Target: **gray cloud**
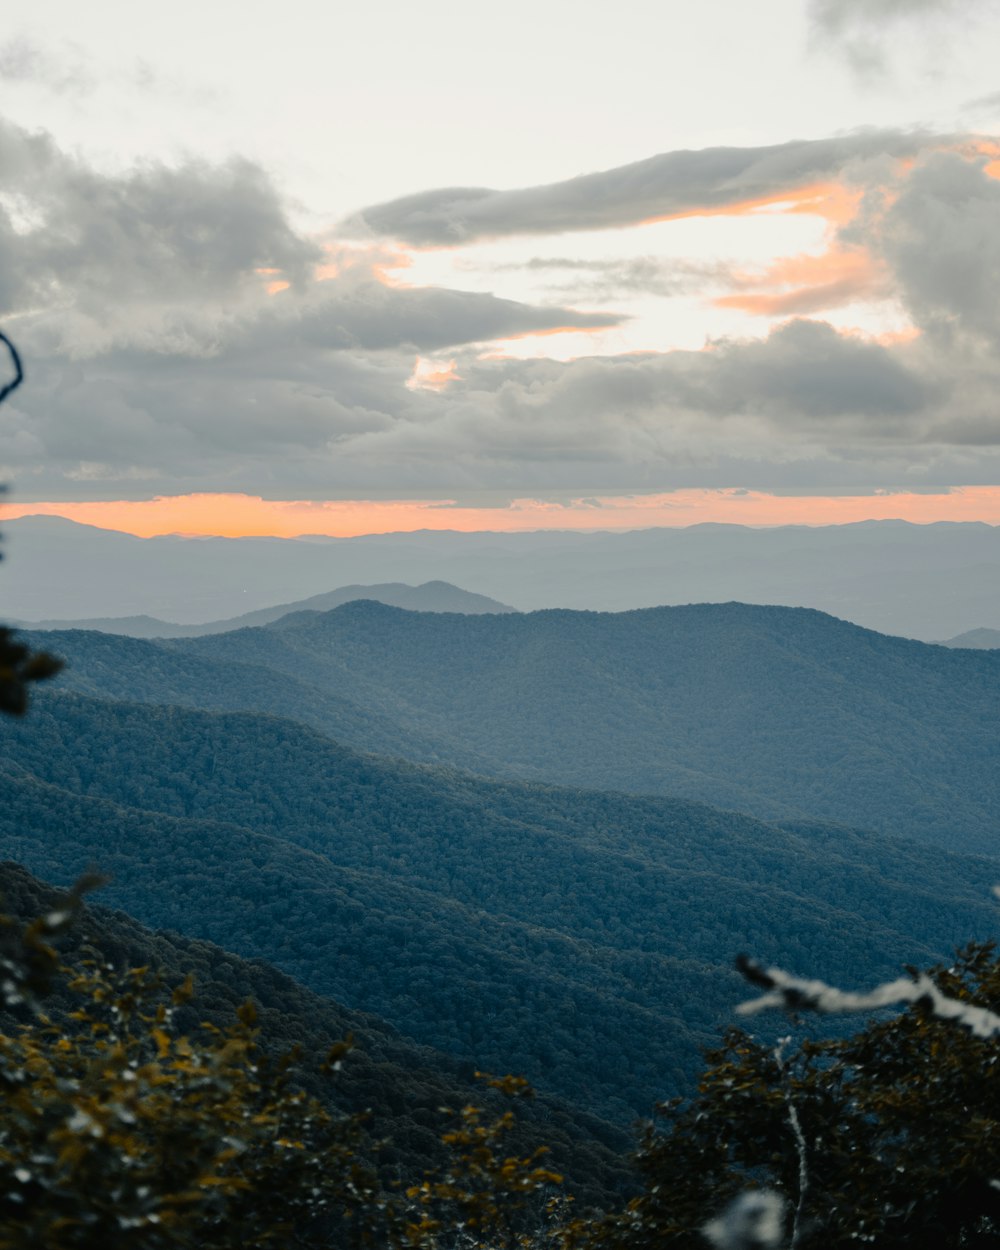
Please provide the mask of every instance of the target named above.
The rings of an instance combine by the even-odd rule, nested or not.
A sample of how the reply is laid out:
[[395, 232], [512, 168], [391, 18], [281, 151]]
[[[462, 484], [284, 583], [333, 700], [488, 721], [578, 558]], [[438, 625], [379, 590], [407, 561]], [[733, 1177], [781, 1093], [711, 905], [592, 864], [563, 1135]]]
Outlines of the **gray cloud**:
[[916, 324], [933, 335], [940, 345], [954, 351], [958, 337], [972, 336], [995, 348], [1000, 339], [1000, 182], [984, 173], [983, 161], [970, 161], [948, 151], [925, 155], [898, 184], [886, 207], [878, 204], [844, 233], [848, 238], [858, 240], [889, 265], [898, 295]]
[[[63, 153], [49, 137], [0, 122], [0, 313], [32, 313], [37, 350], [74, 356], [96, 356], [124, 346], [152, 347], [161, 354], [217, 358], [238, 340], [268, 351], [287, 339], [302, 350], [407, 347], [425, 350], [564, 327], [591, 328], [620, 322], [614, 314], [592, 315], [558, 307], [535, 307], [489, 295], [434, 288], [388, 287], [374, 276], [378, 254], [343, 262], [341, 275], [324, 283], [313, 280], [315, 265], [328, 254], [292, 228], [279, 195], [265, 172], [246, 160], [233, 160], [219, 167], [192, 161], [175, 167], [151, 163], [119, 175], [102, 175]], [[265, 297], [263, 270], [269, 280], [290, 282], [292, 288], [272, 298]]]
[[962, 112], [983, 117], [995, 117], [1000, 114], [1000, 91], [977, 97], [966, 102], [962, 107]]
[[996, 7], [997, 0], [810, 0], [809, 15], [812, 28], [812, 40], [814, 48], [841, 53], [860, 80], [869, 81], [885, 76], [888, 71], [890, 39], [902, 23], [917, 29], [932, 28], [934, 37], [933, 56], [939, 60], [955, 21], [967, 23], [976, 16], [977, 11]]
[[934, 15], [945, 15], [969, 9], [971, 0], [811, 0], [810, 9], [811, 20], [823, 31], [837, 36], [857, 27], [879, 27], [898, 20], [918, 19]]
[[711, 287], [723, 285], [732, 280], [734, 267], [728, 264], [696, 262], [675, 258], [647, 255], [629, 258], [599, 259], [578, 259], [567, 257], [534, 257], [525, 262], [500, 265], [494, 271], [524, 271], [538, 274], [547, 279], [546, 288], [553, 294], [580, 300], [610, 301], [618, 298], [646, 295], [670, 297], [705, 291]]
[[321, 254], [319, 247], [299, 236], [289, 225], [279, 196], [263, 171], [248, 161], [234, 160], [220, 167], [192, 161], [176, 167], [150, 163], [120, 176], [101, 175], [60, 151], [50, 137], [0, 121], [0, 313], [68, 303], [95, 310], [101, 319], [113, 316], [116, 302], [161, 304], [227, 296], [255, 279], [257, 268], [273, 268], [292, 281], [301, 281]]
[[70, 96], [82, 100], [106, 88], [120, 89], [189, 103], [203, 108], [217, 105], [223, 97], [217, 87], [197, 85], [171, 74], [165, 74], [143, 59], [99, 65], [79, 46], [68, 41], [48, 40], [43, 44], [22, 33], [0, 43], [0, 82], [9, 87], [28, 86], [45, 90], [59, 96]]
[[0, 80], [8, 85], [21, 84], [41, 85], [58, 95], [88, 95], [97, 87], [97, 80], [79, 50], [72, 47], [64, 48], [62, 56], [22, 35], [8, 39], [0, 45]]
[[[484, 359], [477, 343], [564, 326], [592, 328], [615, 317], [521, 304], [478, 293], [386, 285], [377, 275], [389, 256], [343, 248], [335, 278], [314, 280], [318, 248], [296, 231], [266, 174], [245, 162], [147, 166], [115, 176], [99, 174], [61, 152], [48, 137], [0, 124], [0, 299], [17, 314], [17, 338], [28, 364], [28, 384], [0, 409], [0, 460], [20, 499], [136, 497], [201, 490], [244, 491], [282, 498], [628, 493], [689, 485], [811, 490], [944, 482], [953, 471], [969, 482], [1000, 473], [1000, 440], [992, 413], [1000, 369], [982, 345], [991, 333], [989, 287], [995, 280], [996, 190], [975, 165], [945, 154], [924, 157], [881, 200], [874, 185], [856, 229], [892, 270], [903, 296], [931, 330], [922, 342], [887, 347], [839, 332], [823, 322], [792, 321], [761, 341], [721, 341], [705, 350], [570, 361]], [[633, 289], [703, 278], [676, 261], [593, 262], [537, 257], [538, 271]], [[815, 178], [824, 158], [789, 144], [754, 157], [726, 186], [777, 186], [780, 177]], [[410, 388], [416, 352], [454, 355], [457, 376], [439, 393]], [[963, 242], [982, 259], [981, 281], [947, 282], [949, 265], [964, 264]], [[275, 269], [293, 285], [270, 298], [263, 293], [259, 268]], [[952, 326], [952, 349], [941, 350], [942, 325]], [[841, 152], [860, 153], [853, 138]]]
[[437, 351], [460, 345], [514, 337], [564, 328], [594, 329], [621, 324], [626, 319], [614, 314], [580, 313], [567, 308], [533, 306], [487, 294], [432, 287], [410, 288], [388, 287], [374, 280], [362, 279], [345, 287], [334, 283], [328, 296], [321, 289], [297, 305], [290, 317], [281, 307], [281, 297], [274, 301], [275, 310], [267, 309], [260, 316], [252, 336], [262, 346], [291, 332], [300, 347], [316, 350], [354, 348], [373, 350], [408, 347], [421, 351]]
[[925, 411], [930, 401], [938, 398], [937, 389], [881, 345], [840, 334], [825, 322], [794, 320], [776, 329], [765, 341], [724, 345], [716, 352], [698, 353], [698, 385], [687, 397], [690, 405], [720, 416], [743, 412], [754, 413], [783, 424], [863, 419], [858, 433], [869, 435]]
[[511, 191], [476, 188], [446, 188], [430, 190], [364, 209], [341, 226], [346, 235], [396, 238], [416, 246], [455, 245], [483, 238], [610, 228], [679, 213], [734, 205], [759, 198], [789, 193], [808, 183], [833, 178], [853, 162], [885, 156], [898, 157], [914, 155], [932, 140], [927, 134], [880, 131], [819, 140], [800, 140], [758, 148], [725, 147], [664, 153], [633, 164], [548, 185]]
[[839, 333], [824, 323], [798, 321], [779, 328], [763, 341], [721, 341], [710, 351], [585, 358], [576, 361], [481, 359], [473, 352], [457, 354], [457, 379], [439, 394], [408, 389], [413, 353], [390, 348], [323, 350], [286, 327], [269, 341], [236, 334], [217, 357], [184, 359], [131, 347], [82, 362], [32, 356], [31, 386], [0, 411], [0, 461], [16, 470], [18, 497], [138, 497], [195, 490], [241, 490], [282, 498], [374, 497], [627, 492], [713, 484], [813, 490], [885, 484], [943, 480], [961, 462], [964, 481], [1000, 471], [999, 436], [991, 417], [997, 370], [967, 374], [960, 389], [912, 348], [889, 348]]

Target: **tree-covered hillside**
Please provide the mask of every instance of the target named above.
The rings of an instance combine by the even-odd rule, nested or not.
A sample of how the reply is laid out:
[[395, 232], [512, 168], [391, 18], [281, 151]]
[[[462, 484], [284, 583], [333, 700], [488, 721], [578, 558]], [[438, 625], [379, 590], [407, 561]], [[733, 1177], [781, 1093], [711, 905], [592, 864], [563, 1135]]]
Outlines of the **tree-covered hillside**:
[[[406, 1039], [379, 1017], [352, 1010], [314, 993], [264, 961], [244, 959], [210, 942], [193, 939], [173, 931], [151, 930], [123, 912], [110, 910], [96, 901], [89, 904], [58, 943], [61, 958], [72, 964], [95, 950], [113, 969], [154, 968], [169, 988], [193, 977], [194, 997], [176, 1013], [178, 1030], [191, 1033], [205, 1021], [218, 1028], [226, 1028], [246, 1000], [254, 1002], [262, 1049], [275, 1056], [297, 1050], [296, 1082], [340, 1112], [368, 1114], [369, 1131], [365, 1151], [387, 1179], [415, 1180], [444, 1156], [439, 1131], [448, 1122], [441, 1111], [491, 1099], [481, 1080], [475, 1079], [472, 1065]], [[614, 1201], [631, 1180], [623, 1155], [630, 1141], [624, 1132], [566, 1102], [540, 1095], [521, 1109], [514, 1145], [525, 1154], [543, 1144], [551, 1148], [553, 1165], [567, 1176], [569, 1190], [585, 1203], [603, 1204]], [[1, 862], [0, 895], [6, 916], [27, 922], [62, 905], [58, 893], [15, 863]], [[321, 1067], [332, 1045], [349, 1037], [354, 1043], [335, 1082], [322, 1075]], [[59, 1023], [76, 1004], [65, 986], [58, 985], [45, 998], [45, 1011]], [[24, 1012], [11, 1012], [0, 1006], [4, 1029], [23, 1017]]]
[[786, 829], [686, 802], [497, 782], [358, 755], [293, 722], [253, 714], [213, 714], [50, 695], [38, 698], [29, 724], [1, 724], [0, 831], [6, 852], [45, 877], [64, 882], [92, 863], [113, 875], [107, 898], [139, 917], [273, 962], [319, 992], [384, 1016], [409, 1035], [493, 1070], [515, 1070], [572, 1099], [585, 1091], [594, 1108], [621, 1120], [648, 1111], [654, 1099], [688, 1088], [699, 1063], [697, 1052], [726, 1022], [739, 990], [729, 966], [733, 951], [746, 947], [765, 959], [832, 977], [846, 966], [868, 979], [945, 953], [964, 937], [991, 935], [995, 917], [986, 900], [994, 865], [834, 826], [803, 823]]
[[[561, 611], [474, 617], [412, 613], [359, 601], [330, 613], [287, 620], [276, 627], [135, 648], [121, 642], [70, 635], [46, 635], [45, 644], [70, 658], [69, 683], [153, 702], [182, 702], [215, 708], [256, 707], [297, 717], [356, 746], [522, 778], [685, 797], [745, 811], [766, 819], [805, 815], [913, 837], [944, 847], [986, 854], [997, 853], [996, 812], [1000, 807], [1000, 652], [958, 651], [874, 633], [814, 611], [729, 604], [654, 609], [616, 614]], [[282, 673], [288, 688], [260, 673]]]
[[[490, 771], [491, 761], [450, 741], [436, 742], [430, 735], [403, 727], [389, 715], [358, 702], [326, 683], [316, 683], [304, 669], [300, 678], [253, 660], [201, 655], [144, 639], [117, 637], [98, 631], [23, 632], [22, 636], [39, 645], [44, 645], [71, 660], [56, 683], [63, 689], [99, 698], [225, 711], [259, 711], [294, 719], [361, 750], [430, 763], [448, 763], [482, 772]], [[263, 630], [246, 631], [256, 638]]]

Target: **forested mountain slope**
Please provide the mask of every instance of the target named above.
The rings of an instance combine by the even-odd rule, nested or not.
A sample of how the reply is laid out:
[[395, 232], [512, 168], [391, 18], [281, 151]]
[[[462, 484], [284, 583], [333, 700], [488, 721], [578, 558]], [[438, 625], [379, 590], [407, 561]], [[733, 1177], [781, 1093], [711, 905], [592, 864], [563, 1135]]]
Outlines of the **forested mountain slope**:
[[[148, 967], [159, 971], [168, 989], [194, 975], [193, 1001], [181, 1008], [176, 1022], [182, 1032], [195, 1032], [204, 1020], [221, 1029], [231, 1023], [238, 1007], [249, 999], [257, 1007], [261, 1046], [274, 1055], [298, 1049], [294, 1080], [342, 1112], [370, 1112], [367, 1154], [390, 1175], [413, 1181], [444, 1155], [438, 1134], [447, 1121], [441, 1109], [491, 1101], [488, 1089], [474, 1078], [471, 1065], [406, 1039], [379, 1017], [349, 1009], [316, 994], [264, 961], [244, 959], [210, 942], [192, 939], [171, 931], [153, 931], [122, 911], [112, 911], [96, 902], [88, 905], [59, 945], [66, 960], [93, 948], [117, 969]], [[567, 1175], [570, 1191], [586, 1202], [603, 1203], [617, 1194], [630, 1177], [621, 1156], [629, 1142], [624, 1132], [560, 1100], [541, 1096], [519, 1108], [519, 1132], [512, 1145], [527, 1153], [542, 1143], [551, 1147], [554, 1164]], [[59, 893], [13, 862], [0, 862], [0, 896], [5, 914], [28, 922], [59, 905]], [[355, 1044], [336, 1078], [321, 1075], [321, 1066], [333, 1043], [351, 1036]], [[45, 1011], [58, 1021], [71, 1004], [57, 992], [44, 1000]]]
[[154, 640], [115, 636], [97, 631], [22, 632], [21, 636], [69, 660], [66, 668], [52, 684], [66, 690], [103, 699], [131, 701], [223, 711], [258, 711], [292, 718], [359, 749], [421, 762], [455, 765], [483, 772], [494, 771], [493, 762], [449, 738], [439, 741], [426, 732], [406, 728], [391, 716], [344, 695], [333, 682], [315, 682], [304, 665], [301, 677], [254, 660], [228, 659], [223, 652], [207, 657], [189, 649], [162, 645]]
[[728, 966], [737, 949], [816, 974], [865, 981], [892, 973], [903, 962], [927, 963], [967, 937], [993, 935], [993, 864], [829, 825], [777, 826], [679, 801], [498, 782], [359, 755], [291, 721], [251, 714], [215, 714], [50, 695], [37, 698], [28, 724], [0, 722], [0, 834], [6, 852], [41, 874], [64, 882], [92, 863], [113, 874], [107, 897], [142, 919], [272, 961], [310, 986], [356, 1008], [375, 1011], [415, 1038], [495, 1070], [519, 1070], [549, 1089], [575, 1098], [585, 1089], [594, 1109], [624, 1119], [649, 1110], [652, 1100], [687, 1088], [699, 1065], [696, 1049], [730, 1021], [732, 1005], [744, 992]]
[[[955, 650], [875, 633], [811, 610], [727, 604], [650, 609], [616, 614], [561, 611], [482, 616], [417, 614], [357, 601], [326, 614], [293, 616], [267, 628], [160, 644], [157, 651], [141, 651], [79, 635], [46, 635], [45, 644], [71, 660], [65, 682], [123, 697], [225, 708], [258, 707], [291, 715], [357, 746], [522, 778], [685, 797], [746, 811], [765, 819], [806, 815], [921, 839], [945, 848], [999, 854], [997, 815], [1000, 807], [1000, 652]], [[288, 685], [232, 670], [234, 663], [282, 674]], [[226, 667], [214, 678], [206, 660]]]

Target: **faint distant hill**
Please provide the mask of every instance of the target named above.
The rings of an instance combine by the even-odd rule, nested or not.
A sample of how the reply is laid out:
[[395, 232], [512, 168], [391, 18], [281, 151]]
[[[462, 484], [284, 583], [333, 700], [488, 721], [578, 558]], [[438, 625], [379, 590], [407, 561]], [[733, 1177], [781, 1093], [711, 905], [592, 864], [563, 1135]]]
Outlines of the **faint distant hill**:
[[357, 748], [497, 775], [613, 790], [674, 795], [745, 811], [765, 820], [800, 814], [917, 838], [955, 849], [1000, 854], [996, 814], [1000, 805], [1000, 652], [951, 649], [875, 633], [812, 610], [732, 604], [655, 608], [615, 614], [559, 610], [471, 616], [410, 612], [359, 600], [325, 613], [297, 613], [267, 627], [196, 638], [155, 642], [91, 633], [39, 633], [28, 637], [70, 661], [56, 685], [100, 696], [223, 710], [258, 710], [294, 718]]
[[276, 604], [293, 604], [331, 587], [375, 583], [444, 581], [524, 610], [557, 607], [615, 611], [663, 605], [728, 601], [810, 607], [882, 632], [928, 640], [947, 639], [1000, 616], [1000, 528], [980, 523], [915, 524], [883, 521], [824, 527], [789, 526], [766, 529], [717, 524], [617, 532], [456, 533], [427, 531], [342, 538], [140, 538], [41, 515], [3, 523], [3, 619], [75, 621], [144, 615], [185, 624], [228, 619]]
[[412, 611], [471, 614], [516, 612], [514, 608], [482, 595], [474, 594], [442, 581], [432, 581], [415, 587], [401, 583], [346, 586], [296, 602], [276, 605], [227, 619], [198, 624], [184, 625], [144, 615], [127, 617], [17, 622], [27, 627], [40, 630], [90, 630], [139, 638], [171, 638], [194, 637], [271, 624], [290, 614], [327, 611], [354, 600], [369, 600]]
[[985, 628], [978, 628], [966, 632], [950, 639], [940, 644], [948, 647], [955, 648], [980, 649], [985, 650], [1000, 649], [1000, 630]]

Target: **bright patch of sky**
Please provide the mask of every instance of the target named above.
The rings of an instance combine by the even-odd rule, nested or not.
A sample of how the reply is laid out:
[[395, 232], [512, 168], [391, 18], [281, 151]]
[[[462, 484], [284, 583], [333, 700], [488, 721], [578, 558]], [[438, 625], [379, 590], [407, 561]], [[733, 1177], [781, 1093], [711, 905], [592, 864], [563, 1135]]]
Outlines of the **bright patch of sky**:
[[278, 6], [247, 0], [181, 1], [138, 9], [130, 0], [37, 0], [7, 24], [4, 111], [26, 125], [45, 125], [109, 169], [149, 154], [199, 153], [218, 160], [238, 151], [274, 169], [304, 215], [320, 220], [425, 184], [521, 185], [558, 179], [676, 147], [763, 143], [868, 125], [953, 124], [969, 99], [995, 85], [995, 59], [987, 39], [970, 38], [981, 21], [981, 6], [965, 5], [965, 13], [929, 23], [893, 32], [887, 75], [861, 82], [845, 68], [831, 37], [811, 27], [801, 0], [770, 0], [754, 5], [708, 0], [696, 5], [660, 0], [510, 0], [500, 9], [454, 0], [427, 0], [419, 6], [379, 0], [353, 6], [290, 0]]
[[843, 57], [839, 39], [810, 24], [808, 6], [798, 0], [678, 2], [674, 0], [509, 0], [500, 8], [452, 0], [427, 0], [419, 5], [380, 0], [350, 6], [307, 0], [268, 4], [253, 0], [182, 0], [138, 7], [130, 0], [38, 0], [5, 21], [7, 64], [23, 48], [20, 78], [4, 73], [2, 105], [7, 116], [28, 126], [43, 126], [105, 168], [123, 167], [138, 158], [196, 153], [218, 161], [239, 152], [272, 169], [304, 218], [320, 226], [366, 204], [434, 185], [514, 187], [554, 181], [677, 148], [772, 143], [872, 126], [968, 127], [970, 101], [997, 91], [995, 26], [990, 4], [969, 3], [871, 32], [885, 64], [860, 76]]

